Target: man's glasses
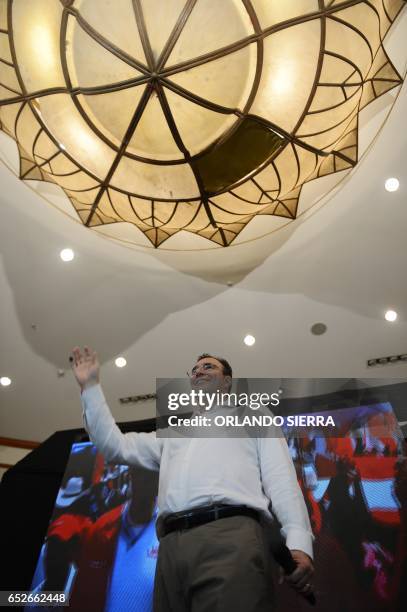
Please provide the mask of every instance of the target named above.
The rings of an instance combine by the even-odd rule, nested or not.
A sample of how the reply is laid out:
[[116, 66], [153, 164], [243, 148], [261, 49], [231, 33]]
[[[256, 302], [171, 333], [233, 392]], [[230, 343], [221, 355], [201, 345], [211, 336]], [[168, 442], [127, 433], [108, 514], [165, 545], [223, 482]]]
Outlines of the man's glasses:
[[192, 369], [190, 374], [187, 370], [187, 376], [190, 377], [195, 376], [198, 370], [201, 369], [204, 371], [209, 371], [215, 369], [216, 369], [217, 365], [210, 363], [206, 363], [202, 365], [195, 365]]

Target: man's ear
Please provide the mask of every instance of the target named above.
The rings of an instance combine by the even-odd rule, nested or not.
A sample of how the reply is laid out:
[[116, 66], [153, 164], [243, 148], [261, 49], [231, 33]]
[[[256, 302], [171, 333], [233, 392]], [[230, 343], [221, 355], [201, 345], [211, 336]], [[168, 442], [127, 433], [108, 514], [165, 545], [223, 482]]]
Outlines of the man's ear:
[[226, 375], [224, 378], [225, 386], [228, 386], [230, 389], [232, 385], [232, 377], [230, 375]]

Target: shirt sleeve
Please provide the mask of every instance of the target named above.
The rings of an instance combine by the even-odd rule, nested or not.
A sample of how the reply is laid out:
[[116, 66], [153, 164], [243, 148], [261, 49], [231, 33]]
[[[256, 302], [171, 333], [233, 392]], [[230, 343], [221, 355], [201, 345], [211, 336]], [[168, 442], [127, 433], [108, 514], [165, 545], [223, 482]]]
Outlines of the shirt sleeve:
[[81, 395], [84, 426], [91, 440], [107, 461], [135, 466], [140, 466], [152, 470], [159, 470], [162, 450], [162, 440], [157, 440], [155, 432], [147, 433], [140, 433], [132, 432], [123, 434], [115, 422], [108, 406], [100, 385], [94, 385], [84, 390]]
[[272, 508], [282, 526], [282, 532], [286, 539], [286, 544], [289, 549], [301, 550], [313, 558], [313, 536], [308, 514], [303, 495], [299, 486], [294, 466], [284, 437], [258, 438], [260, 464], [262, 483], [265, 493], [272, 503]]

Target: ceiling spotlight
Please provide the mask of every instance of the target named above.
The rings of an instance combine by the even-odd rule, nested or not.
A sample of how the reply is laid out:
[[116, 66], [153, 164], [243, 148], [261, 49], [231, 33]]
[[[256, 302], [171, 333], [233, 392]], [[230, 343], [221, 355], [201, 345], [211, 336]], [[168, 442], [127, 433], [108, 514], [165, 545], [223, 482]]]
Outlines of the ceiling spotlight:
[[123, 357], [117, 357], [115, 361], [115, 365], [120, 368], [125, 367], [127, 363], [126, 359]]
[[392, 322], [396, 321], [397, 317], [398, 316], [396, 311], [391, 310], [387, 310], [385, 314], [385, 319], [390, 322]]
[[244, 339], [244, 343], [248, 346], [253, 346], [256, 340], [255, 337], [249, 334], [250, 335], [246, 335]]
[[8, 377], [5, 376], [0, 378], [0, 384], [3, 386], [9, 386], [11, 383], [11, 379]]
[[60, 253], [60, 256], [63, 261], [66, 262], [72, 261], [74, 258], [74, 253], [72, 249], [68, 248], [65, 248], [67, 249], [63, 249]]
[[397, 178], [391, 177], [393, 178], [388, 178], [385, 182], [385, 189], [389, 192], [393, 192], [398, 190], [399, 186], [399, 181]]

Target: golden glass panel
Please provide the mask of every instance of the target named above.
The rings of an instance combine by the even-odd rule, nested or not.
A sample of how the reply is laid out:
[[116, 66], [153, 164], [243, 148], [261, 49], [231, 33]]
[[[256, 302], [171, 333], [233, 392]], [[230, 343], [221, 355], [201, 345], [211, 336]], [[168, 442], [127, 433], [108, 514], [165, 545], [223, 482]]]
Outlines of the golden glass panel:
[[[126, 221], [126, 217], [121, 216], [116, 207], [112, 201], [110, 195], [105, 191], [100, 199], [98, 206], [98, 211], [99, 211], [106, 216], [112, 219], [119, 221]], [[133, 214], [131, 220], [132, 223], [136, 223], [140, 220]], [[131, 210], [130, 205], [127, 209]]]
[[[44, 160], [49, 160], [49, 158], [55, 155], [59, 150], [58, 148], [44, 131], [41, 132], [35, 143], [34, 150], [34, 154], [35, 156]], [[58, 172], [58, 166], [54, 166], [55, 170], [56, 175]], [[60, 156], [54, 158], [54, 162], [60, 157]], [[71, 162], [69, 162], [72, 166], [76, 168]]]
[[188, 164], [166, 165], [159, 165], [141, 162], [129, 158], [123, 157], [113, 175], [111, 181], [112, 186], [120, 188], [127, 192], [156, 199], [167, 199], [171, 200], [184, 199], [199, 197], [199, 190], [193, 172]]
[[131, 205], [135, 212], [140, 218], [140, 219], [144, 221], [151, 217], [152, 201], [148, 200], [131, 196], [130, 199]]
[[12, 62], [12, 58], [10, 50], [8, 35], [8, 34], [4, 32], [0, 32], [0, 58], [5, 61]]
[[135, 214], [130, 204], [129, 197], [126, 195], [111, 189], [106, 189], [100, 200], [100, 204], [98, 208], [100, 207], [103, 213], [111, 217], [130, 222], [131, 223], [135, 223], [139, 221], [139, 219]]
[[4, 29], [4, 30], [8, 29], [7, 12], [7, 0], [0, 0], [0, 29]]
[[318, 0], [251, 0], [261, 25], [263, 29], [288, 21], [313, 12], [318, 12]]
[[186, 70], [170, 76], [171, 81], [186, 90], [209, 101], [227, 108], [243, 110], [252, 88], [256, 67], [257, 49], [254, 43], [220, 58]]
[[350, 115], [344, 119], [337, 125], [318, 134], [303, 136], [299, 135], [301, 141], [313, 147], [322, 151], [330, 152], [334, 150], [337, 143], [346, 131], [349, 125], [357, 113], [357, 108], [352, 110]]
[[388, 15], [392, 21], [396, 18], [401, 9], [404, 5], [404, 0], [382, 0], [385, 7]]
[[22, 109], [17, 126], [16, 136], [19, 144], [30, 157], [32, 156], [32, 149], [34, 140], [41, 128], [35, 120], [33, 113], [29, 105], [26, 104]]
[[12, 137], [16, 139], [15, 129], [16, 125], [16, 119], [20, 110], [22, 106], [21, 102], [14, 104], [8, 104], [0, 107], [0, 120], [3, 125], [1, 127], [9, 132]]
[[135, 68], [115, 55], [87, 33], [83, 29], [77, 22], [74, 17], [71, 16], [68, 21], [67, 34], [67, 50], [66, 57], [70, 77], [73, 87], [86, 88], [112, 84], [139, 78], [143, 74]]
[[293, 152], [293, 148], [291, 144], [288, 144], [279, 155], [275, 158], [273, 166], [279, 178], [279, 198], [283, 197], [297, 185], [299, 174], [299, 167], [298, 162]]
[[59, 30], [62, 13], [62, 5], [58, 2], [49, 2], [49, 0], [37, 0], [31, 3], [24, 0], [14, 0], [12, 6], [12, 18], [14, 45], [20, 73], [25, 85], [25, 90], [29, 93], [52, 87], [63, 87], [65, 82], [60, 60], [60, 35]]
[[94, 189], [86, 190], [85, 191], [71, 190], [67, 189], [66, 192], [71, 199], [75, 200], [79, 204], [84, 207], [86, 206], [88, 217], [92, 206], [99, 192], [99, 188]]
[[197, 0], [189, 18], [166, 64], [168, 68], [172, 66], [204, 55], [228, 46], [253, 34], [254, 30], [249, 15], [240, 0], [230, 0], [226, 2], [219, 2], [219, 0]]
[[165, 92], [171, 111], [173, 117], [184, 144], [191, 155], [195, 155], [205, 149], [219, 138], [233, 126], [238, 120], [237, 116], [233, 114], [224, 114], [208, 109], [173, 92], [169, 89], [165, 87]]
[[252, 179], [233, 189], [233, 194], [242, 199], [251, 203], [256, 204], [259, 202], [262, 196], [262, 192], [257, 185], [253, 179]]
[[11, 66], [9, 66], [2, 62], [0, 62], [0, 77], [2, 85], [5, 87], [6, 91], [7, 98], [15, 98], [21, 95], [21, 88], [14, 70]]
[[99, 184], [91, 178], [85, 173], [77, 170], [74, 174], [62, 174], [56, 175], [58, 178], [58, 184], [60, 184], [63, 189], [66, 189], [72, 192], [83, 192], [88, 190], [99, 186]]
[[[281, 188], [281, 179], [277, 172], [275, 165], [275, 159], [273, 162], [265, 167], [264, 169], [255, 175], [255, 179], [257, 184], [267, 193], [271, 191], [275, 193], [277, 198], [280, 194]], [[284, 150], [279, 155], [284, 155]]]
[[94, 126], [115, 146], [119, 148], [129, 126], [131, 120], [143, 94], [147, 85], [143, 84], [144, 85], [134, 86], [127, 89], [107, 93], [88, 95], [77, 95], [78, 103], [83, 107], [83, 112], [87, 115]]
[[[192, 222], [195, 216], [199, 206], [202, 205], [198, 202], [181, 202], [177, 204], [176, 209], [173, 216], [170, 220], [168, 224], [169, 227], [174, 228], [186, 227]], [[166, 203], [157, 203], [158, 207], [166, 206]]]
[[78, 164], [101, 179], [104, 179], [114, 159], [115, 152], [102, 141], [98, 137], [77, 110], [70, 96], [65, 94], [60, 94], [51, 96], [44, 96], [38, 100], [40, 116], [44, 124], [53, 135], [57, 142], [64, 147], [67, 152], [74, 157]]
[[264, 39], [264, 61], [262, 74], [257, 94], [253, 103], [251, 112], [265, 118], [290, 133], [295, 128], [307, 103], [316, 76], [321, 40], [321, 28], [319, 18], [272, 34]]
[[10, 90], [0, 85], [0, 97], [2, 100], [6, 100], [15, 97], [15, 93], [10, 91]]
[[318, 113], [318, 111], [322, 111], [328, 107], [335, 108], [333, 107], [342, 105], [347, 98], [353, 98], [359, 91], [358, 101], [362, 92], [362, 87], [354, 86], [346, 88], [346, 92], [341, 86], [336, 87], [328, 86], [321, 86], [316, 89], [312, 104], [309, 109], [310, 113]]
[[319, 81], [324, 84], [331, 83], [336, 83], [340, 84], [344, 83], [349, 84], [358, 85], [362, 84], [362, 80], [361, 76], [357, 71], [354, 65], [349, 60], [347, 57], [338, 57], [324, 53], [322, 66]]
[[296, 178], [295, 185], [301, 185], [305, 182], [310, 179], [317, 167], [320, 163], [320, 157], [314, 152], [310, 151], [299, 145], [292, 145], [294, 156], [296, 160], [298, 169]]
[[173, 135], [163, 112], [158, 96], [153, 92], [148, 101], [140, 120], [137, 125], [129, 143], [128, 150], [137, 155], [144, 157], [161, 160], [183, 160], [184, 158], [174, 139]]
[[180, 17], [182, 11], [186, 4], [186, 0], [170, 0], [160, 3], [159, 10], [159, 15], [157, 15], [158, 8], [156, 0], [141, 0], [140, 2], [146, 28], [146, 31], [154, 58], [158, 59], [163, 49]]
[[358, 93], [351, 98], [342, 102], [342, 104], [335, 106], [331, 109], [307, 115], [298, 130], [297, 135], [299, 139], [304, 140], [310, 135], [321, 134], [321, 140], [318, 140], [318, 147], [324, 148], [328, 142], [331, 142], [330, 138], [325, 138], [324, 134], [347, 119], [351, 114], [357, 110], [358, 104], [362, 91], [360, 87]]
[[257, 214], [265, 206], [259, 205], [253, 205], [243, 201], [231, 194], [222, 194], [222, 195], [211, 198], [211, 205], [210, 205], [212, 213], [216, 221], [222, 223], [233, 223], [242, 220], [247, 217]]
[[152, 218], [155, 226], [163, 225], [168, 223], [168, 227], [171, 227], [171, 221], [176, 209], [179, 205], [177, 204], [164, 202], [154, 201], [153, 212]]
[[357, 67], [361, 74], [364, 79], [372, 62], [372, 58], [369, 46], [357, 31], [346, 25], [335, 21], [332, 19], [326, 19], [326, 51], [333, 53], [345, 58], [349, 58]]
[[74, 6], [78, 11], [80, 15], [91, 27], [95, 31], [104, 39], [126, 54], [145, 65], [146, 65], [146, 59], [140, 39], [135, 18], [132, 0], [76, 0]]

